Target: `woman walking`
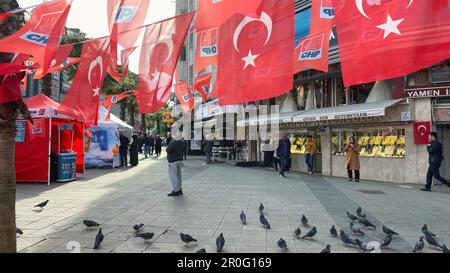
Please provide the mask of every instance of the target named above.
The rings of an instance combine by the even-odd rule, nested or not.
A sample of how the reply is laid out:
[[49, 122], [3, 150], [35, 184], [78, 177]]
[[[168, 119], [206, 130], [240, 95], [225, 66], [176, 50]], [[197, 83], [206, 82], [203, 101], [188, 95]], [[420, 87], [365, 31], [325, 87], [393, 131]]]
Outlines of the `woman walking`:
[[349, 142], [344, 149], [346, 153], [347, 159], [347, 167], [349, 179], [350, 182], [354, 181], [353, 180], [353, 170], [355, 174], [355, 182], [359, 182], [360, 176], [360, 162], [359, 158], [360, 148], [356, 141], [355, 137], [349, 137]]
[[133, 166], [137, 166], [139, 162], [138, 161], [139, 144], [140, 142], [138, 136], [134, 135], [133, 136], [133, 141], [130, 146], [130, 165]]
[[162, 144], [162, 140], [158, 134], [155, 139], [155, 152], [157, 157], [159, 157], [161, 154]]

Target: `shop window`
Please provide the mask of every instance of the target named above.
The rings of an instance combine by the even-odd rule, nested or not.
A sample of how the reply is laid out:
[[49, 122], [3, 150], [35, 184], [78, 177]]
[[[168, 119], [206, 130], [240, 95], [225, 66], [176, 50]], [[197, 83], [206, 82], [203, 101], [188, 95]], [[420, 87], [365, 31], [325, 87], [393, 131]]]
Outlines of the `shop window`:
[[344, 148], [347, 144], [350, 137], [354, 136], [361, 150], [360, 152], [360, 156], [365, 157], [379, 157], [402, 158], [406, 156], [405, 129], [387, 129], [383, 130], [377, 129], [370, 130], [358, 129], [349, 129], [345, 130], [333, 130], [332, 143], [332, 155], [345, 156]]
[[375, 84], [366, 84], [358, 86], [353, 86], [350, 88], [346, 88], [347, 95], [348, 99], [348, 104], [358, 104], [365, 103], [374, 85]]
[[321, 143], [320, 135], [309, 132], [309, 133], [305, 131], [301, 133], [292, 133], [288, 135], [289, 140], [290, 138], [291, 146], [291, 154], [305, 154], [306, 152], [306, 143], [307, 137], [308, 135], [312, 135], [316, 145], [316, 154], [320, 154], [321, 152], [321, 147], [320, 143]]

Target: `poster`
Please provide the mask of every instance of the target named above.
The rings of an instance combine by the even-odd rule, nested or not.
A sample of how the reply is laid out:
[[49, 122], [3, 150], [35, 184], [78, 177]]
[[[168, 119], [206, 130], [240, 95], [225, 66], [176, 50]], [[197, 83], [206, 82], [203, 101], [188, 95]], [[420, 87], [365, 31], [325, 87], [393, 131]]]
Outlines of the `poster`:
[[89, 151], [86, 155], [86, 168], [112, 168], [114, 165], [115, 156], [112, 151], [114, 147], [118, 146], [119, 142], [119, 136], [118, 138], [117, 128], [111, 127], [91, 127], [88, 129], [92, 132], [92, 137], [90, 140], [90, 144]]
[[24, 143], [25, 141], [26, 123], [26, 121], [20, 120], [21, 121], [16, 121], [16, 137], [15, 142], [18, 143]]

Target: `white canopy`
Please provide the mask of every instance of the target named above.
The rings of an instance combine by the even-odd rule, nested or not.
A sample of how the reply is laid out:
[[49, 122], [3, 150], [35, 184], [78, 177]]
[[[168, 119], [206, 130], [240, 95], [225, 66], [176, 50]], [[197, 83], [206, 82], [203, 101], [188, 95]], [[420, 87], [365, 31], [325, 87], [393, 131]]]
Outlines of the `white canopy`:
[[119, 128], [119, 132], [120, 131], [124, 132], [125, 135], [131, 138], [132, 134], [133, 135], [134, 131], [133, 127], [129, 125], [116, 116], [111, 113], [110, 116], [110, 121], [105, 121], [108, 111], [105, 107], [100, 107], [99, 110], [99, 119], [98, 126], [100, 127], [104, 126], [107, 127], [111, 125], [109, 124], [117, 124]]

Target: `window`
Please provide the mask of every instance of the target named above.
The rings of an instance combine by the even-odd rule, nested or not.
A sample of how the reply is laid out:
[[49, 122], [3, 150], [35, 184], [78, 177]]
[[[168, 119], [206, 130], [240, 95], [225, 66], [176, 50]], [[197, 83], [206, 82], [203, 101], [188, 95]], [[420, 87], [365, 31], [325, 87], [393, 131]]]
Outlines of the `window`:
[[311, 7], [306, 9], [299, 12], [295, 15], [295, 45], [297, 46], [299, 42], [299, 40], [308, 35], [309, 35], [310, 24], [311, 12]]
[[370, 128], [368, 129], [339, 129], [333, 130], [332, 143], [332, 154], [341, 156], [345, 155], [344, 147], [347, 145], [349, 137], [354, 136], [361, 150], [360, 152], [360, 156], [365, 157], [389, 157], [404, 158], [406, 155], [405, 129], [396, 129], [390, 128], [388, 129]]

